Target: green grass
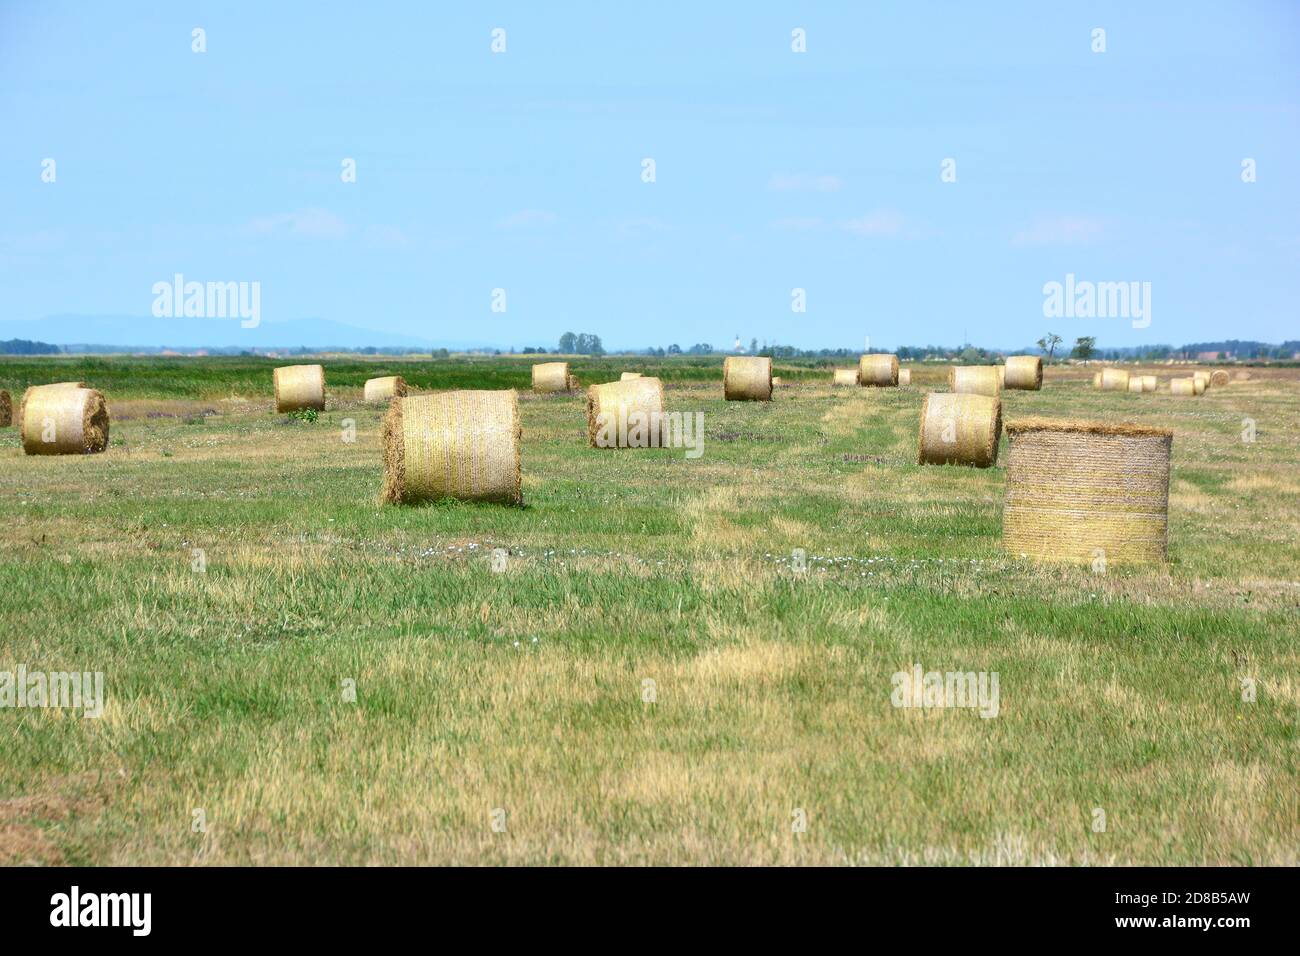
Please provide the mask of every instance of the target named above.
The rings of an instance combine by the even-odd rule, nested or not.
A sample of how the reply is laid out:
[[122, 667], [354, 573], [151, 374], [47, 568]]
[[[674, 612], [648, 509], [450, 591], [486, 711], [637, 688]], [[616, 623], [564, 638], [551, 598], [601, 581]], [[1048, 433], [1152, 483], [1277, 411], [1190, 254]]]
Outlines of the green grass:
[[[1192, 400], [1091, 391], [1084, 371], [1051, 374], [1043, 393], [1007, 393], [1007, 412], [1167, 423], [1175, 432], [1168, 566], [1091, 571], [1016, 561], [999, 549], [1003, 472], [914, 465], [921, 390], [830, 390], [808, 365], [779, 374], [811, 383], [778, 391], [774, 404], [723, 403], [716, 360], [579, 363], [578, 377], [596, 382], [628, 367], [666, 372], [669, 409], [705, 412], [705, 455], [691, 462], [676, 450], [608, 451], [587, 448], [581, 396], [523, 397], [525, 506], [378, 507], [380, 410], [358, 403], [363, 379], [390, 369], [423, 387], [527, 385], [527, 361], [326, 362], [331, 404], [315, 423], [289, 421], [269, 410], [270, 362], [256, 359], [0, 362], [0, 386], [81, 377], [109, 393], [114, 443], [102, 457], [25, 458], [13, 429], [0, 432], [0, 669], [103, 670], [109, 702], [100, 721], [52, 710], [0, 710], [0, 861], [62, 863], [999, 863], [1298, 863], [1297, 655], [1300, 542], [1296, 373], [1265, 374]], [[928, 670], [998, 671], [1002, 713], [987, 721], [968, 711], [902, 711], [890, 706], [891, 675], [918, 661]], [[491, 548], [511, 549], [507, 571], [490, 570]], [[1258, 442], [1240, 442], [1242, 416], [1258, 421]], [[809, 572], [791, 571], [792, 549], [806, 549]], [[808, 832], [791, 833], [794, 808], [807, 812]], [[491, 830], [492, 809], [508, 811], [506, 833]], [[1106, 809], [1107, 831], [1091, 831], [1093, 808]], [[1257, 701], [1241, 700], [1244, 677], [1257, 681]], [[206, 572], [191, 571], [192, 548], [205, 550]], [[926, 387], [942, 380], [937, 367], [915, 373]], [[191, 831], [193, 809], [205, 810], [207, 832]], [[340, 440], [346, 418], [356, 420], [357, 442]], [[343, 700], [343, 681], [356, 681], [356, 703]]]

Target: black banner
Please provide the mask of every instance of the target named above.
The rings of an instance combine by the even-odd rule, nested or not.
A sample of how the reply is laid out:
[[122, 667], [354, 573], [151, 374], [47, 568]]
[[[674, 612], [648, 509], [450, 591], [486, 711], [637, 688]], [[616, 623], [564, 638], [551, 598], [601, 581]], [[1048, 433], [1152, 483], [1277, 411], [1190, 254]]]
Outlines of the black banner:
[[487, 930], [495, 942], [515, 931], [535, 940], [586, 937], [589, 931], [606, 925], [649, 933], [690, 920], [693, 935], [764, 936], [775, 924], [884, 940], [902, 931], [918, 943], [992, 942], [1011, 933], [1034, 932], [1040, 942], [1108, 940], [1225, 945], [1285, 938], [1294, 935], [1295, 871], [1282, 869], [1016, 869], [626, 870], [600, 873], [574, 869], [542, 873], [523, 869], [0, 869], [0, 917], [7, 946], [27, 941], [93, 943], [108, 938], [127, 943], [286, 941], [332, 945], [374, 941], [376, 933], [412, 932], [431, 927]]

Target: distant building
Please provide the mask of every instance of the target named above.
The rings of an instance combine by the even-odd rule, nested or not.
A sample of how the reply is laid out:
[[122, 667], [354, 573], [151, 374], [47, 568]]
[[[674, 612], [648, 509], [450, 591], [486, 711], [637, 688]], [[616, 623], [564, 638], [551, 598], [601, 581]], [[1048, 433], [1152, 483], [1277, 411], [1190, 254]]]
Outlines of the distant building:
[[1234, 358], [1233, 352], [1225, 352], [1221, 353], [1217, 351], [1204, 351], [1198, 353], [1195, 357], [1197, 361], [1205, 362], [1210, 361], [1219, 361], [1221, 356], [1224, 359], [1230, 360]]

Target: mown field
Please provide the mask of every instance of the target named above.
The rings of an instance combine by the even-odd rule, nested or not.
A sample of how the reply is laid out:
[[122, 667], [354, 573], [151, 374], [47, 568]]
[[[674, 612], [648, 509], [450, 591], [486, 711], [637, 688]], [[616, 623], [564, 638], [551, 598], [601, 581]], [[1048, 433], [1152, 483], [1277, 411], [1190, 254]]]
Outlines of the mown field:
[[[15, 428], [0, 430], [0, 669], [103, 671], [108, 702], [101, 720], [57, 710], [0, 709], [0, 863], [137, 864], [538, 863], [1075, 864], [1300, 864], [1300, 571], [1300, 373], [1267, 369], [1196, 399], [1092, 391], [1090, 369], [1050, 370], [1042, 393], [1005, 393], [1005, 418], [1032, 413], [1153, 423], [1174, 429], [1169, 564], [1150, 568], [1036, 566], [1000, 549], [1003, 471], [916, 466], [917, 424], [924, 389], [942, 383], [946, 368], [918, 368], [913, 388], [832, 390], [812, 363], [777, 369], [788, 383], [770, 405], [722, 401], [719, 359], [580, 362], [584, 382], [607, 380], [626, 367], [664, 373], [669, 409], [705, 413], [705, 451], [588, 449], [582, 397], [521, 395], [525, 507], [453, 504], [381, 509], [380, 409], [359, 403], [363, 379], [392, 370], [423, 388], [528, 386], [528, 362], [503, 358], [436, 362], [326, 360], [330, 405], [314, 424], [273, 413], [269, 360], [0, 360], [0, 388], [79, 377], [107, 392], [114, 422], [107, 454], [72, 458], [24, 457]], [[1001, 713], [893, 708], [891, 675], [919, 663], [927, 670], [998, 672]], [[506, 571], [492, 571], [491, 549], [510, 549]], [[795, 548], [807, 549], [809, 572], [792, 570]]]

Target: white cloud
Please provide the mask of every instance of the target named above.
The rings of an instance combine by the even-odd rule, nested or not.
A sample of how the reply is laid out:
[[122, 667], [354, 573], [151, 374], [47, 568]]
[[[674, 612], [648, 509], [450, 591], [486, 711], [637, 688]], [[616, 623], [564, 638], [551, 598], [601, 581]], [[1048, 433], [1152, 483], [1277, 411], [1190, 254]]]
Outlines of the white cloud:
[[1013, 245], [1037, 245], [1087, 243], [1100, 238], [1104, 232], [1104, 223], [1099, 219], [1082, 216], [1038, 217], [1028, 227], [1016, 233], [1012, 239]]
[[901, 233], [904, 223], [903, 217], [897, 212], [890, 210], [877, 210], [861, 217], [845, 221], [840, 225], [844, 230], [859, 236], [895, 236]]
[[842, 185], [841, 181], [837, 176], [826, 174], [812, 175], [808, 174], [774, 174], [768, 182], [768, 189], [774, 191], [799, 191], [832, 192], [838, 191]]
[[646, 217], [622, 220], [615, 225], [617, 235], [622, 238], [640, 238], [665, 232], [670, 228], [667, 223], [656, 217]]
[[498, 227], [506, 229], [526, 228], [550, 225], [556, 223], [560, 217], [550, 211], [538, 209], [524, 209], [511, 214], [498, 221]]
[[291, 212], [253, 218], [248, 227], [255, 234], [271, 237], [290, 237], [332, 240], [343, 239], [347, 232], [347, 227], [339, 217], [325, 209], [310, 208]]

